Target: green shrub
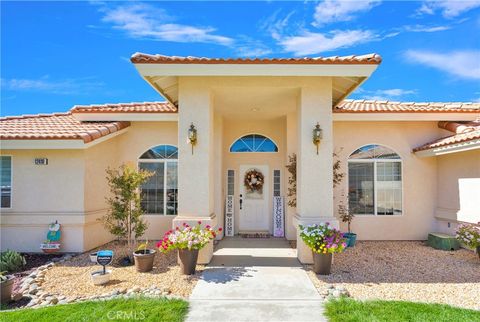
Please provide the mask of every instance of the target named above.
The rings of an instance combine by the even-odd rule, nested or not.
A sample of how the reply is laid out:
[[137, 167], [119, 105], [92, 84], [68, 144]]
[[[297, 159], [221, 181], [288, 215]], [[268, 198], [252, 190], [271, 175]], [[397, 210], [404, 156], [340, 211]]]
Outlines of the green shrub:
[[20, 270], [26, 263], [25, 259], [22, 255], [15, 251], [9, 250], [0, 253], [0, 271], [14, 272]]

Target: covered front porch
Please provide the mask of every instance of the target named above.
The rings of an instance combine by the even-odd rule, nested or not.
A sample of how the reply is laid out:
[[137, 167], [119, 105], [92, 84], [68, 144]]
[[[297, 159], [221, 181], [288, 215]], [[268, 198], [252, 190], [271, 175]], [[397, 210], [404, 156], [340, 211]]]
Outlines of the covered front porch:
[[[297, 239], [297, 227], [301, 224], [329, 222], [338, 228], [338, 220], [334, 218], [333, 203], [333, 123], [332, 108], [370, 75], [379, 62], [370, 57], [340, 61], [327, 61], [321, 60], [285, 62], [279, 65], [271, 63], [266, 64], [232, 63], [220, 61], [212, 65], [202, 61], [180, 60], [174, 64], [163, 56], [153, 56], [138, 54], [132, 60], [142, 76], [169, 101], [178, 107], [178, 215], [173, 221], [174, 227], [185, 223], [195, 223], [200, 220], [207, 225], [224, 227], [225, 236], [235, 236], [240, 233], [283, 236], [290, 240]], [[291, 155], [296, 155], [296, 192], [292, 197], [296, 202], [296, 207], [288, 207], [289, 174], [285, 168]], [[296, 255], [303, 264], [312, 262], [311, 253], [302, 241], [298, 241]], [[200, 252], [199, 263], [209, 263], [213, 253], [213, 244]], [[282, 232], [276, 231], [276, 219], [282, 218]], [[315, 141], [312, 133], [316, 127], [322, 131]]]

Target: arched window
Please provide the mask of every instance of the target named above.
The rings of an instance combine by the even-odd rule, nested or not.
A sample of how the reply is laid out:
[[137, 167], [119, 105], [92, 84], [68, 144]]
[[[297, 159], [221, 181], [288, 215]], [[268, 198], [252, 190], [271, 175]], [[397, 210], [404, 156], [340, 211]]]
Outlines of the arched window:
[[358, 149], [351, 154], [348, 161], [349, 207], [358, 215], [402, 215], [402, 166], [400, 156], [392, 150], [384, 146], [376, 145], [367, 145]]
[[178, 192], [177, 175], [178, 151], [177, 147], [170, 145], [160, 145], [152, 148], [143, 153], [139, 159], [139, 169], [150, 171], [154, 174], [141, 186], [141, 207], [147, 214], [170, 215], [177, 215], [177, 200]]
[[271, 139], [259, 134], [250, 134], [242, 137], [237, 140], [232, 144], [230, 148], [230, 152], [278, 152], [278, 147]]

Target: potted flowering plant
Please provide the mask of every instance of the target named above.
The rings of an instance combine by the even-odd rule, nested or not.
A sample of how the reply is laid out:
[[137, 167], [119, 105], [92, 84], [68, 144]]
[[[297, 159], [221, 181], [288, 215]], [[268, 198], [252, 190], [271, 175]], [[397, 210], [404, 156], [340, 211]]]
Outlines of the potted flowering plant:
[[152, 270], [155, 256], [156, 252], [156, 250], [148, 248], [148, 240], [146, 240], [145, 243], [141, 243], [137, 248], [137, 250], [133, 253], [134, 257], [134, 261], [136, 269], [139, 272], [148, 272]]
[[[181, 270], [184, 275], [190, 275], [194, 274], [198, 258], [198, 254], [199, 250], [206, 246], [210, 241], [216, 237], [217, 232], [208, 225], [206, 225], [203, 229], [200, 220], [196, 226], [190, 226], [184, 222], [181, 227], [176, 227], [176, 229], [166, 232], [162, 240], [157, 243], [156, 245], [160, 252], [165, 253], [177, 249], [179, 255]], [[222, 228], [218, 228], [218, 232], [222, 232]]]
[[343, 252], [347, 246], [346, 241], [341, 232], [333, 227], [332, 228], [328, 222], [319, 224], [304, 226], [300, 225], [300, 236], [307, 246], [312, 250], [314, 265], [313, 269], [316, 274], [327, 275], [331, 273], [331, 269], [333, 254]]
[[473, 249], [475, 249], [480, 258], [480, 226], [472, 224], [463, 224], [458, 227], [456, 233], [456, 237], [460, 242]]

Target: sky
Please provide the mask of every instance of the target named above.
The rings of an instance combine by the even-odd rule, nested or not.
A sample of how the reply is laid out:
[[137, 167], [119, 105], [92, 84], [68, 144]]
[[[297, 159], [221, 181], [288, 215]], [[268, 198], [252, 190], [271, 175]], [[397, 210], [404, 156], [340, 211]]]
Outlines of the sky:
[[184, 56], [225, 57], [308, 57], [379, 53], [384, 61], [367, 82], [351, 94], [349, 98], [423, 102], [452, 101], [480, 102], [480, 0], [470, 1], [340, 1], [327, 0], [323, 1], [276, 2], [272, 1], [226, 2], [152, 2], [20, 2], [1, 2], [1, 116], [68, 111], [73, 105], [155, 101], [164, 100], [139, 75], [128, 59], [136, 52]]

